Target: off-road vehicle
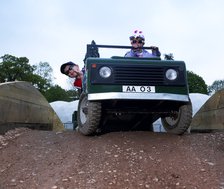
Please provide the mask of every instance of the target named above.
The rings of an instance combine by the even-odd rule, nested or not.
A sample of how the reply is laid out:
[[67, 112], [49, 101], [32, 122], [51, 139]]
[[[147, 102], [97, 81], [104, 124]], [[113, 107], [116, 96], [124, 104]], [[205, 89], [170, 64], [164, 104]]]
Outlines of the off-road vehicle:
[[[131, 46], [97, 45], [93, 40], [92, 44], [88, 44], [86, 56], [84, 60], [86, 70], [83, 89], [79, 99], [77, 115], [78, 130], [84, 135], [91, 135], [102, 129], [113, 127], [120, 129], [124, 127], [147, 130], [152, 130], [152, 125], [156, 120], [160, 118], [163, 126], [167, 132], [177, 134], [182, 134], [189, 128], [192, 118], [192, 105], [189, 96], [186, 69], [184, 61], [164, 60], [158, 57], [152, 58], [138, 58], [113, 56], [109, 58], [99, 58], [98, 48], [132, 48]], [[150, 47], [143, 47], [146, 49], [150, 49]]]

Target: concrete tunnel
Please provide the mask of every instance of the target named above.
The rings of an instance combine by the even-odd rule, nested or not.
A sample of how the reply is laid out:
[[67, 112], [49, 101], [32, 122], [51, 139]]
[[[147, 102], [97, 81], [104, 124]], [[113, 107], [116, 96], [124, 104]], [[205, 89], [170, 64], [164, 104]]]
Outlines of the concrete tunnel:
[[17, 81], [13, 82], [0, 83], [0, 135], [11, 129], [19, 127], [28, 127], [33, 129], [50, 130], [61, 131], [65, 129], [59, 118], [50, 105], [43, 95], [33, 86], [30, 83], [22, 81]]

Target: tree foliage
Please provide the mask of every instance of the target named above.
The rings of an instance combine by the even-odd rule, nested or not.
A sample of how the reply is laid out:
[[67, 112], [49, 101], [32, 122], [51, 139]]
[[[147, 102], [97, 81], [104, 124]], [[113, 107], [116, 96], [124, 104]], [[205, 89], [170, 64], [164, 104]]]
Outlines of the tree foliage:
[[67, 91], [61, 88], [60, 86], [56, 85], [51, 87], [46, 91], [44, 93], [45, 98], [49, 101], [47, 102], [62, 101], [73, 101], [77, 95], [76, 92], [77, 91], [71, 90]]
[[207, 86], [204, 80], [203, 79], [203, 78], [196, 74], [191, 71], [187, 71], [187, 75], [189, 88], [189, 92], [191, 93], [195, 93], [208, 94]]
[[211, 94], [218, 91], [219, 90], [224, 88], [224, 80], [215, 80], [212, 85], [208, 87], [208, 91], [210, 95]]
[[38, 64], [33, 66], [34, 68], [34, 72], [35, 74], [40, 76], [46, 80], [49, 84], [52, 84], [52, 74], [53, 70], [49, 64], [48, 62], [41, 62]]
[[5, 55], [1, 57], [2, 61], [1, 63], [0, 61], [0, 82], [12, 81], [19, 80], [23, 80], [25, 81], [29, 79], [32, 74], [32, 73], [34, 70], [34, 68], [30, 65], [28, 64], [29, 60], [25, 57], [22, 57], [18, 58], [14, 56], [10, 55]]
[[31, 66], [29, 63], [29, 59], [25, 57], [20, 57], [20, 58], [10, 55], [7, 54], [1, 57], [2, 61], [0, 63], [0, 82], [15, 81], [24, 81], [31, 82], [39, 91], [43, 93], [45, 91], [51, 86], [51, 79], [52, 67], [51, 69], [48, 63], [41, 63], [38, 65]]

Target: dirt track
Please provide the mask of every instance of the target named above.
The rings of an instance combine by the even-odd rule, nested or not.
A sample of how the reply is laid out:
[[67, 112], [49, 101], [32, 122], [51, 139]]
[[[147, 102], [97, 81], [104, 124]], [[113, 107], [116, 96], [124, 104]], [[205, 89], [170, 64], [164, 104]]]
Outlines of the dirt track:
[[72, 189], [74, 188], [87, 189], [126, 188], [130, 189], [143, 188], [171, 188], [183, 188], [192, 189], [196, 188], [209, 189], [224, 189], [224, 133], [206, 133], [188, 134], [181, 136], [172, 135], [165, 133], [140, 132], [118, 132], [108, 133], [100, 136], [88, 137], [83, 136], [76, 132], [61, 132], [37, 131], [26, 129], [17, 129], [10, 131], [5, 135], [0, 135], [0, 189], [16, 188], [21, 189], [31, 189], [35, 188], [40, 189]]

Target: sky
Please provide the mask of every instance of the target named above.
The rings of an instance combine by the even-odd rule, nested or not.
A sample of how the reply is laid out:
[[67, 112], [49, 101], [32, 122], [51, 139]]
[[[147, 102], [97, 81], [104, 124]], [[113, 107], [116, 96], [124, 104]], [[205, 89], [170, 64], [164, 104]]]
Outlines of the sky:
[[[72, 87], [70, 81], [66, 76], [60, 73], [60, 65], [71, 60], [82, 68], [87, 46], [93, 39], [97, 44], [118, 45], [130, 45], [129, 38], [133, 31], [137, 29], [142, 30], [146, 39], [145, 46], [158, 46], [162, 54], [161, 58], [163, 59], [165, 54], [173, 53], [175, 60], [180, 60], [185, 61], [187, 69], [202, 77], [207, 85], [211, 85], [216, 80], [224, 80], [223, 67], [224, 55], [223, 51], [224, 37], [224, 0], [199, 0], [195, 1], [191, 0], [186, 1], [174, 0], [143, 0], [139, 1], [133, 0], [45, 0], [0, 0], [0, 56], [8, 54], [18, 57], [27, 57], [31, 65], [41, 62], [48, 62], [53, 69], [54, 83], [60, 85], [63, 89], [68, 89]], [[100, 49], [100, 57], [123, 56], [127, 50], [122, 50]]]

